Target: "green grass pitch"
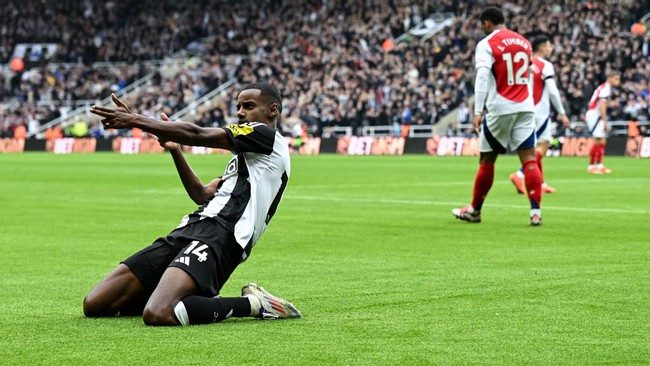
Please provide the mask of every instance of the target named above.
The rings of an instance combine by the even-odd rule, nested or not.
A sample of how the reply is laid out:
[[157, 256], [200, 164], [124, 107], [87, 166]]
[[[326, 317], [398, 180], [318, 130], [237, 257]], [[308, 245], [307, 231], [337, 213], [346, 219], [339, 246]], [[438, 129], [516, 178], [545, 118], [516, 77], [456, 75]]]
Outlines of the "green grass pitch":
[[[273, 293], [292, 301], [304, 314], [304, 319], [266, 322], [252, 319], [231, 319], [223, 323], [203, 326], [157, 328], [144, 326], [140, 318], [84, 319], [81, 306], [84, 295], [123, 259], [175, 227], [183, 215], [196, 208], [184, 192], [169, 156], [101, 154], [62, 156], [42, 153], [0, 154], [0, 190], [1, 194], [0, 257], [0, 363], [4, 365], [191, 365], [270, 364], [382, 365], [451, 364], [536, 365], [649, 364], [650, 352], [650, 160], [606, 157], [606, 162], [615, 172], [608, 176], [587, 175], [585, 158], [545, 158], [546, 180], [559, 191], [542, 199], [544, 227], [529, 228], [527, 200], [508, 182], [508, 175], [518, 167], [514, 156], [505, 156], [497, 163], [495, 183], [484, 207], [482, 224], [468, 224], [454, 219], [449, 210], [469, 203], [477, 162], [476, 158], [413, 156], [392, 157], [294, 156], [291, 178], [280, 208], [249, 260], [238, 268], [222, 291], [223, 296], [236, 296], [243, 284], [255, 280]], [[221, 174], [229, 156], [187, 156], [203, 181]]]

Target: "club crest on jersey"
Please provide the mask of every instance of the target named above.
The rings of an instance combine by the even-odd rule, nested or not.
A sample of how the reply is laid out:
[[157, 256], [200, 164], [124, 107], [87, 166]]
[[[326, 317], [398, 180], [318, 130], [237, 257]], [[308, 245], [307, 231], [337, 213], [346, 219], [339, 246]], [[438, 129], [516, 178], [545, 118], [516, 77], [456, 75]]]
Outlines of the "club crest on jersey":
[[233, 124], [226, 127], [232, 132], [234, 137], [236, 137], [242, 135], [246, 135], [251, 133], [255, 130], [251, 126], [244, 124], [239, 124], [237, 125]]
[[238, 159], [235, 157], [229, 162], [227, 166], [224, 174], [222, 178], [223, 179], [225, 179], [235, 174], [238, 170]]

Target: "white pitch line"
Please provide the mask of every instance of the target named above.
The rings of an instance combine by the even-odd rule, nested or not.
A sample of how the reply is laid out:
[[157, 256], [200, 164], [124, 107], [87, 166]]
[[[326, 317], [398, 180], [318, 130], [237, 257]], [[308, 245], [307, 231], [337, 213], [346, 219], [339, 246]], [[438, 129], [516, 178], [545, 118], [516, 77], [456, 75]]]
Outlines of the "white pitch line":
[[[387, 187], [426, 187], [449, 186], [472, 186], [474, 181], [469, 180], [465, 181], [429, 182], [393, 183], [379, 183], [357, 184], [329, 184], [311, 185], [289, 184], [290, 189], [322, 189], [341, 188], [345, 189], [350, 188]], [[552, 184], [559, 183], [605, 183], [609, 182], [613, 183], [630, 182], [650, 182], [650, 178], [599, 178], [595, 177], [591, 179], [587, 178], [581, 179], [556, 179], [552, 180]], [[168, 188], [166, 189], [146, 189], [136, 190], [135, 193], [142, 194], [175, 194], [184, 193], [182, 189], [178, 188]], [[498, 185], [504, 184], [507, 185], [513, 184], [507, 179], [495, 179], [493, 184]]]
[[[331, 184], [309, 185], [303, 185], [295, 184], [289, 186], [293, 189], [315, 189], [338, 188], [357, 188], [380, 187], [425, 187], [448, 186], [472, 186], [474, 181], [468, 180], [466, 181], [430, 182], [395, 183], [379, 183], [357, 184]], [[595, 178], [573, 179], [553, 179], [551, 183], [607, 183], [636, 182], [650, 182], [650, 178]], [[513, 184], [506, 178], [502, 179], [495, 179], [494, 184]]]
[[[447, 202], [437, 201], [415, 200], [380, 199], [346, 198], [335, 197], [317, 196], [286, 195], [282, 198], [289, 199], [319, 201], [345, 202], [368, 203], [391, 204], [414, 205], [450, 206], [463, 206], [467, 202]], [[594, 208], [565, 207], [543, 206], [543, 209], [562, 211], [585, 212], [619, 213], [632, 214], [650, 214], [650, 211], [646, 210], [622, 209]], [[508, 205], [489, 203], [489, 207], [517, 209], [522, 209], [529, 208], [529, 206], [519, 205]]]
[[455, 186], [472, 185], [474, 182], [459, 181], [454, 182], [426, 182], [404, 183], [383, 183], [355, 184], [332, 184], [310, 185], [290, 185], [291, 188], [306, 189], [316, 189], [339, 188], [347, 189], [348, 188], [356, 188], [379, 187], [416, 187], [420, 186], [424, 187], [447, 186]]
[[[288, 194], [283, 197], [286, 199], [298, 199], [316, 201], [349, 202], [390, 204], [413, 205], [450, 206], [463, 206], [467, 202], [451, 202], [416, 200], [378, 199], [347, 198], [320, 196], [296, 195]], [[471, 186], [472, 182], [456, 182], [420, 182], [401, 184], [352, 184], [330, 185], [290, 185], [291, 189], [302, 188], [316, 189], [327, 188], [364, 188], [378, 186], [383, 187], [400, 186], [398, 187], [429, 186], [447, 186], [466, 185]], [[584, 212], [619, 213], [636, 214], [649, 214], [650, 210], [626, 209], [600, 208], [563, 207], [547, 206], [543, 206], [544, 209], [561, 211]], [[572, 179], [558, 179], [552, 181], [555, 183], [608, 182], [629, 182], [650, 181], [650, 178], [596, 178]], [[140, 194], [171, 195], [184, 195], [183, 190], [178, 188], [170, 188], [168, 189], [154, 189], [136, 190], [135, 193]], [[529, 207], [522, 205], [506, 205], [495, 203], [488, 203], [489, 207], [516, 209], [521, 209]], [[498, 180], [493, 184], [512, 184], [507, 180]]]

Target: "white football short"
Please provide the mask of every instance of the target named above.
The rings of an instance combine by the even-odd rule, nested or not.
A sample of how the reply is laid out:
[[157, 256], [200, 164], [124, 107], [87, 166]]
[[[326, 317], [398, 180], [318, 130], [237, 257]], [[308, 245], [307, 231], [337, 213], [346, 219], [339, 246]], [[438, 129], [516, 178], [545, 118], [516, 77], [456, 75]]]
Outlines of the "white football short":
[[594, 110], [589, 110], [586, 114], [586, 120], [588, 129], [591, 133], [592, 137], [597, 138], [606, 138], [606, 132], [603, 127], [604, 127], [598, 111]]
[[501, 154], [505, 153], [508, 147], [514, 150], [526, 149], [535, 147], [536, 143], [535, 129], [536, 125], [533, 112], [520, 112], [511, 114], [498, 116], [493, 116], [488, 113], [483, 120], [480, 136], [480, 152], [488, 152], [495, 151]]
[[537, 142], [551, 142], [552, 138], [551, 129], [551, 118], [547, 115], [539, 118], [536, 114], [535, 118], [536, 122], [536, 136]]

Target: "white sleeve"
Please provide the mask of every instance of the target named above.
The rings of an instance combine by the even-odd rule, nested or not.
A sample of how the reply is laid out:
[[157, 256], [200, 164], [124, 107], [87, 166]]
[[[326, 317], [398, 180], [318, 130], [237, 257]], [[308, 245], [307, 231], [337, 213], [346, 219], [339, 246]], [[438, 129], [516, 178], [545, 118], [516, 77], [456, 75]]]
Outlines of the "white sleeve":
[[491, 70], [494, 60], [489, 44], [484, 40], [479, 42], [476, 48], [475, 57], [475, 67], [477, 70], [482, 67], [486, 67]]
[[556, 111], [560, 114], [566, 114], [563, 106], [561, 100], [560, 93], [558, 89], [554, 79], [551, 77], [547, 77], [544, 82], [546, 90], [547, 89], [550, 100], [552, 104]]
[[488, 93], [489, 81], [489, 74], [493, 64], [494, 60], [489, 44], [484, 39], [477, 44], [475, 56], [475, 67], [477, 73], [475, 83], [475, 102], [474, 115], [482, 114], [484, 109]]
[[474, 114], [479, 115], [483, 113], [485, 107], [485, 103], [488, 95], [488, 89], [489, 77], [490, 69], [486, 67], [478, 67], [477, 72], [474, 89], [475, 89], [475, 103]]

